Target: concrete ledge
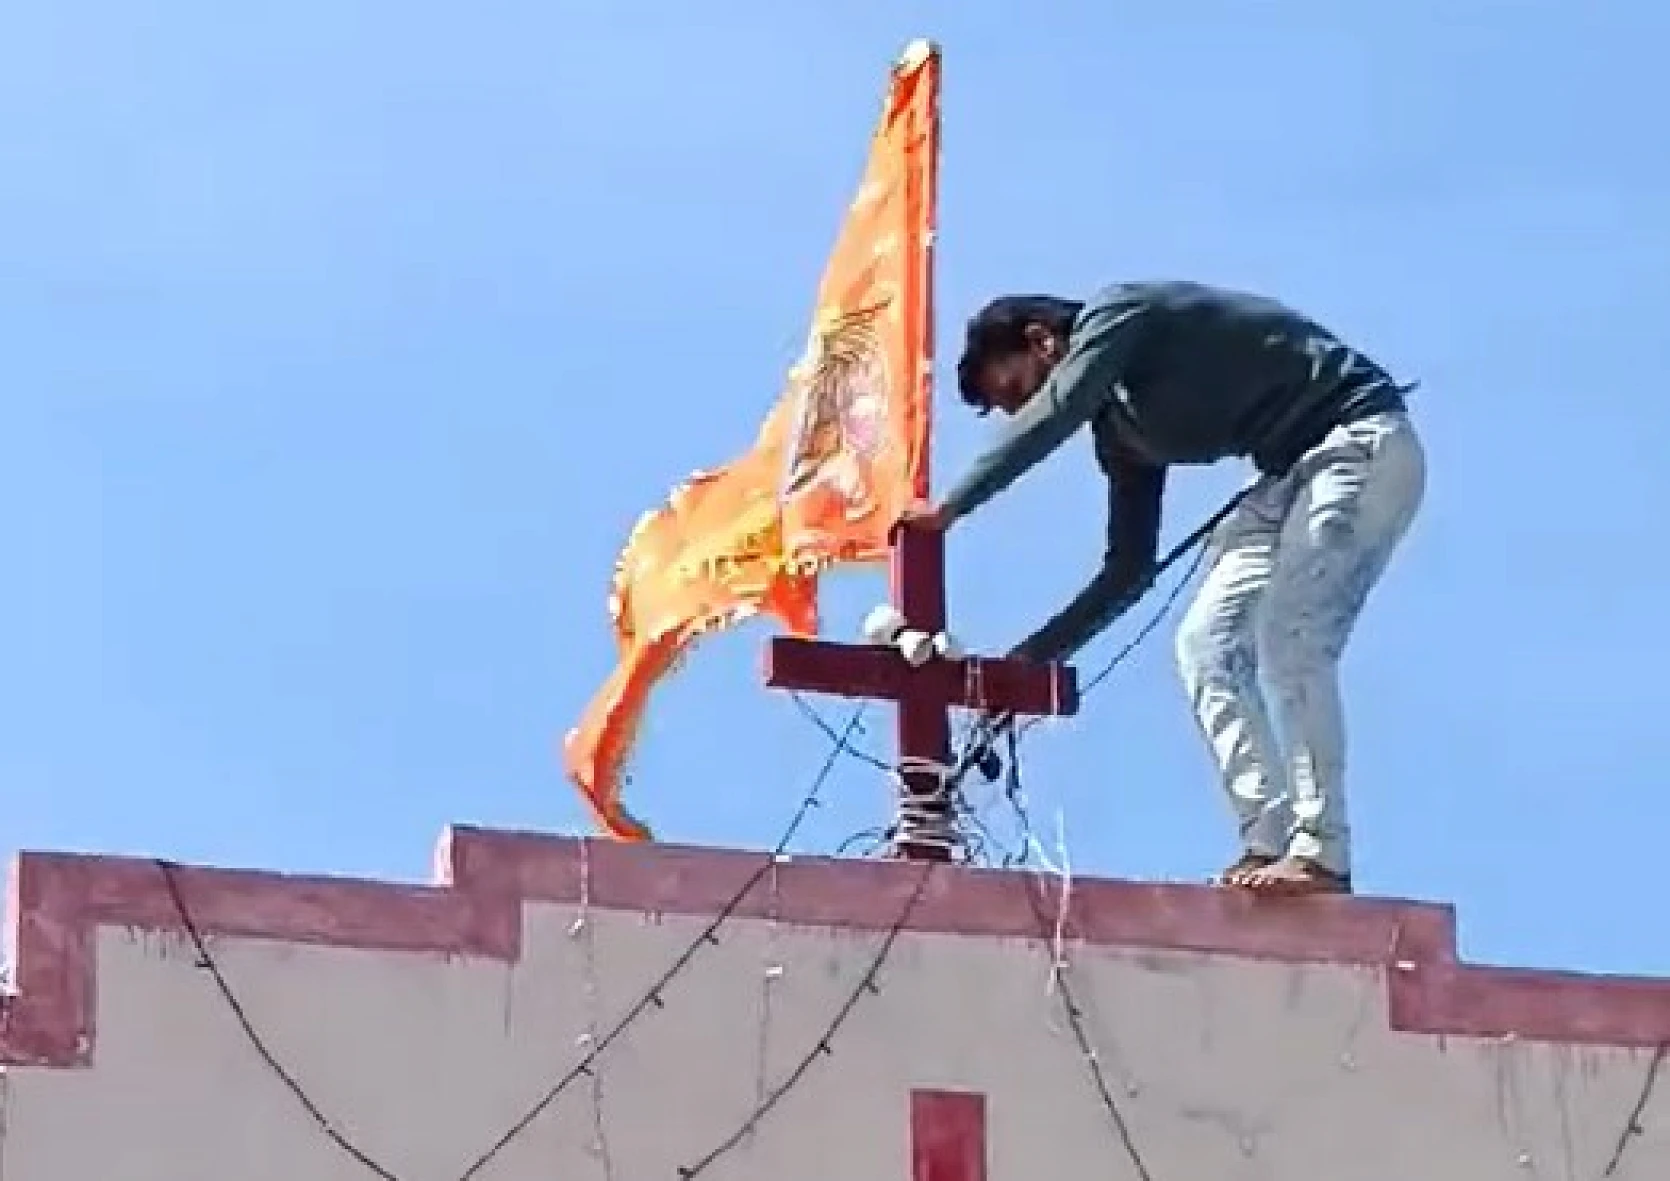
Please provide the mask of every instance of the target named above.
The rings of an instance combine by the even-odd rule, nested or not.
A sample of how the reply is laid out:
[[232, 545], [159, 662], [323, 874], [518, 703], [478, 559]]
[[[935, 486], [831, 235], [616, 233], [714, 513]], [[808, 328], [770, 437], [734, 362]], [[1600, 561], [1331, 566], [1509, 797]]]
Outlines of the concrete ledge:
[[[1108, 947], [1181, 950], [1254, 959], [1372, 966], [1386, 971], [1391, 1027], [1405, 1032], [1646, 1048], [1670, 1041], [1670, 981], [1474, 966], [1458, 962], [1453, 907], [1405, 901], [1361, 898], [1267, 899], [1201, 886], [1079, 879], [1074, 881], [1067, 932], [1076, 941]], [[453, 827], [438, 844], [435, 886], [179, 866], [174, 878], [201, 935], [509, 960], [519, 957], [524, 902], [575, 903], [629, 911], [702, 916], [718, 913], [760, 868], [765, 854], [667, 845], [630, 845], [537, 834]], [[181, 917], [159, 863], [145, 859], [24, 852], [12, 864], [6, 932], [16, 994], [0, 998], [0, 1064], [71, 1067], [88, 1065], [93, 1051], [97, 968], [94, 935], [100, 926], [183, 933]], [[733, 913], [798, 925], [885, 931], [895, 924], [923, 869], [919, 865], [806, 857], [785, 863], [747, 895]], [[1053, 879], [1017, 872], [940, 867], [906, 929], [1002, 939], [1036, 939], [1050, 935], [1057, 905]]]

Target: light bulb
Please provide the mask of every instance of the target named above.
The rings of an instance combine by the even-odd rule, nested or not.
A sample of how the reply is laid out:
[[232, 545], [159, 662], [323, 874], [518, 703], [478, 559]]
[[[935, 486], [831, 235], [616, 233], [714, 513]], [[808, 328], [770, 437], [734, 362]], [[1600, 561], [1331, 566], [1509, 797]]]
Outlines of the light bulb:
[[905, 626], [906, 621], [902, 615], [893, 605], [884, 603], [874, 608], [866, 617], [862, 626], [863, 635], [872, 643], [885, 645], [893, 643]]
[[908, 663], [913, 667], [919, 667], [926, 663], [934, 654], [934, 642], [925, 632], [914, 629], [908, 629], [901, 632], [897, 638], [898, 648]]

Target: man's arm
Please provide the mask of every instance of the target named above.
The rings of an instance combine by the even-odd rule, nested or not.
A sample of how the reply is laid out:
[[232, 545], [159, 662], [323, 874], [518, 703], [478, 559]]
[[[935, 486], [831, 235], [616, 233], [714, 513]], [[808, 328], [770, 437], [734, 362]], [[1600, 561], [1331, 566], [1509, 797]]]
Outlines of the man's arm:
[[947, 525], [988, 502], [1056, 449], [1106, 406], [1122, 373], [1141, 325], [1142, 306], [1123, 300], [1113, 300], [1086, 308], [1072, 336], [1068, 351], [1049, 378], [1015, 418], [998, 443], [977, 460], [960, 482], [942, 500], [939, 512]]
[[1068, 658], [1106, 628], [1145, 591], [1154, 573], [1166, 469], [1125, 460], [1110, 475], [1107, 547], [1101, 569], [1068, 605], [1012, 651], [1012, 655], [1039, 663]]

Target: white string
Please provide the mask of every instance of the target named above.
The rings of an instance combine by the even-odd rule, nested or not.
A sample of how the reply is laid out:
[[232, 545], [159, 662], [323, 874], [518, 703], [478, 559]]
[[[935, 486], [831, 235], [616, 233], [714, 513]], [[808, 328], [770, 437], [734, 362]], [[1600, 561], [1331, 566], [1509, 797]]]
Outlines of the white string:
[[[954, 766], [940, 760], [913, 756], [901, 757], [891, 776], [896, 790], [898, 805], [894, 841], [922, 845], [930, 845], [948, 850], [958, 847], [963, 842], [955, 826], [955, 818], [947, 788], [955, 771]], [[916, 792], [906, 782], [906, 775], [932, 776], [939, 785], [930, 793]]]
[[913, 756], [903, 756], [899, 762], [893, 777], [902, 783], [902, 776], [912, 773], [934, 775], [943, 782], [949, 779], [955, 769], [952, 765], [939, 760]]
[[[768, 878], [768, 925], [766, 933], [765, 962], [760, 991], [761, 1008], [756, 1049], [756, 1104], [763, 1103], [769, 1093], [770, 1042], [773, 1024], [775, 994], [786, 971], [780, 942], [780, 866], [787, 863], [790, 858], [783, 856], [774, 860]], [[747, 1135], [750, 1142], [754, 1135], [752, 1128]]]
[[1059, 986], [1061, 976], [1069, 967], [1065, 947], [1065, 930], [1070, 907], [1072, 884], [1072, 867], [1066, 839], [1064, 811], [1058, 809], [1056, 850], [1059, 863], [1052, 861], [1034, 835], [1029, 831], [1026, 838], [1034, 854], [1044, 868], [1058, 878], [1058, 902], [1051, 943], [1051, 969], [1045, 995], [1052, 995]]
[[[580, 874], [578, 912], [569, 929], [569, 935], [580, 943], [584, 974], [583, 1001], [586, 1012], [586, 1028], [575, 1040], [582, 1053], [592, 1053], [600, 1035], [601, 1001], [596, 958], [596, 930], [590, 919], [591, 866], [589, 853], [591, 842], [589, 838], [580, 838]], [[603, 1074], [599, 1068], [590, 1072], [592, 1107], [592, 1140], [587, 1149], [598, 1161], [604, 1181], [614, 1181], [614, 1167], [606, 1130], [604, 1107]]]
[[579, 896], [576, 917], [569, 930], [570, 936], [578, 936], [586, 927], [589, 915], [590, 887], [590, 870], [589, 857], [590, 839], [582, 836], [579, 840], [580, 873]]

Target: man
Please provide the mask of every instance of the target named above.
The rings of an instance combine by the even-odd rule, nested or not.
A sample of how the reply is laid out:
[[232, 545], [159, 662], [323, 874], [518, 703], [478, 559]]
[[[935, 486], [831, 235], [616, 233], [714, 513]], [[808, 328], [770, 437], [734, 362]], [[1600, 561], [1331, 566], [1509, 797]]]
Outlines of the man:
[[[1152, 581], [1167, 468], [1242, 456], [1252, 459], [1260, 477], [1209, 542], [1208, 573], [1180, 628], [1176, 651], [1183, 682], [1238, 819], [1244, 852], [1219, 878], [1226, 884], [1286, 892], [1350, 892], [1351, 885], [1338, 662], [1358, 613], [1420, 505], [1425, 485], [1425, 454], [1406, 411], [1404, 393], [1386, 372], [1311, 320], [1269, 299], [1182, 281], [1116, 285], [1084, 304], [1041, 295], [997, 298], [971, 319], [958, 372], [962, 398], [983, 413], [995, 409], [1014, 419], [1003, 437], [940, 502], [907, 512], [906, 524], [944, 530], [993, 498], [1087, 424], [1109, 486], [1108, 544], [1101, 568], [1082, 592], [1015, 650], [1020, 657], [1044, 662], [1068, 657], [1109, 624]], [[1263, 674], [1286, 744], [1285, 754], [1277, 744], [1259, 675]]]

